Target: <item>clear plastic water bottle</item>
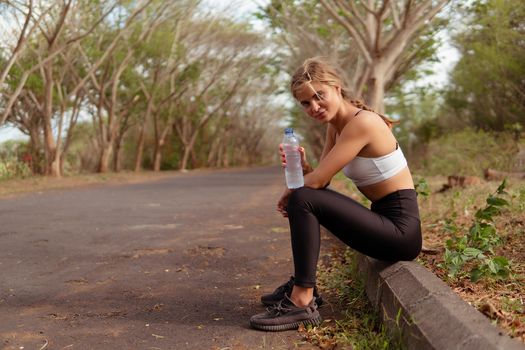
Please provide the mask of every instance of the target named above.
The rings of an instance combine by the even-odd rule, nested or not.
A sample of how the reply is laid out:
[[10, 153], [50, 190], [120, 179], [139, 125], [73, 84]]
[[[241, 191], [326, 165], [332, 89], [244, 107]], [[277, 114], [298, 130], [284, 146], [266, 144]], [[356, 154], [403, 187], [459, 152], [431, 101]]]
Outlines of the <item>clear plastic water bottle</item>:
[[286, 128], [284, 134], [284, 138], [282, 142], [286, 160], [285, 174], [287, 187], [291, 189], [299, 188], [304, 186], [304, 182], [303, 171], [301, 163], [301, 156], [299, 150], [299, 143], [293, 132], [293, 128]]

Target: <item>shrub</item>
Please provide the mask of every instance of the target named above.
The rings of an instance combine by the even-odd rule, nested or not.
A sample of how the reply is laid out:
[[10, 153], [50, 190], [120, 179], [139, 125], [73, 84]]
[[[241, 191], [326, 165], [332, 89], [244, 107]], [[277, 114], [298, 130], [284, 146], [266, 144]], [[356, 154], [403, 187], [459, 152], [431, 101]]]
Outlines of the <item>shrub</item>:
[[419, 156], [419, 159], [414, 159], [413, 165], [418, 171], [427, 175], [473, 175], [482, 176], [483, 172], [486, 168], [491, 168], [503, 171], [513, 171], [516, 154], [518, 153], [518, 144], [513, 138], [512, 133], [492, 133], [479, 130], [466, 129], [461, 131], [444, 135], [429, 142], [423, 154]]
[[24, 178], [29, 176], [32, 174], [31, 170], [28, 165], [24, 163], [19, 161], [15, 158], [10, 159], [6, 160], [5, 159], [0, 161], [0, 180], [5, 180], [15, 178]]
[[28, 153], [27, 144], [22, 141], [15, 141], [11, 140], [5, 142], [0, 145], [0, 180], [5, 180], [15, 178], [22, 178], [30, 176], [32, 172], [28, 164], [22, 161], [23, 155]]

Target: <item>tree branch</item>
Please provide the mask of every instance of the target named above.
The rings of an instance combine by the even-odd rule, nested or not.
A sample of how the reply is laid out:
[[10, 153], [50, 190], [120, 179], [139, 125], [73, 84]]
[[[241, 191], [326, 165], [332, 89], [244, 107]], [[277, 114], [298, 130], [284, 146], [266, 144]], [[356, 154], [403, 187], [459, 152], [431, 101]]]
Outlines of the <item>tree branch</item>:
[[335, 0], [336, 3], [339, 8], [345, 17], [347, 17], [346, 13], [349, 13], [353, 15], [359, 22], [363, 27], [366, 27], [364, 19], [360, 12], [356, 7], [354, 1], [349, 1], [348, 3], [344, 1], [340, 0]]
[[[450, 0], [441, 0], [437, 5], [424, 15], [422, 14], [420, 18], [415, 22], [415, 27], [419, 27], [424, 24], [424, 22], [433, 18]], [[426, 10], [429, 7], [425, 7]]]
[[[39, 16], [26, 34], [25, 32], [31, 20], [33, 11], [33, 2], [34, 1], [30, 0], [28, 13], [26, 14], [24, 13], [26, 19], [25, 20], [23, 27], [11, 56], [0, 73], [0, 93], [2, 90], [2, 88], [9, 72], [19, 55], [22, 51], [27, 40], [32, 34], [42, 20], [45, 14], [49, 11], [51, 7]], [[14, 8], [21, 11], [16, 7]]]
[[375, 52], [380, 52], [381, 50], [381, 38], [383, 15], [385, 12], [387, 8], [389, 1], [390, 0], [384, 0], [382, 6], [379, 10], [375, 15], [376, 23], [376, 31], [374, 47], [375, 48]]
[[74, 42], [82, 40], [84, 38], [93, 32], [104, 19], [116, 8], [116, 4], [115, 4], [93, 24], [93, 26], [84, 33], [70, 39], [66, 42], [66, 46]]
[[361, 5], [365, 8], [366, 11], [373, 15], [375, 15], [375, 10], [373, 9], [373, 5], [372, 3], [372, 7], [367, 6], [366, 4], [366, 0], [362, 0], [361, 2], [360, 0]]
[[400, 29], [401, 27], [398, 10], [397, 8], [396, 1], [391, 1], [390, 3], [390, 7], [392, 15], [394, 26], [396, 29]]
[[372, 62], [372, 57], [367, 49], [367, 45], [363, 40], [361, 35], [357, 31], [353, 24], [349, 23], [342, 18], [338, 15], [334, 8], [333, 8], [324, 0], [320, 0], [322, 4], [330, 13], [349, 33], [356, 41], [358, 47], [365, 58], [366, 61], [370, 63]]
[[[340, 10], [344, 17], [348, 19], [349, 22], [351, 22], [353, 17], [349, 16], [349, 13], [353, 15], [354, 19], [355, 17], [359, 23], [365, 31], [366, 34], [370, 34], [366, 30], [366, 24], [363, 18], [360, 14], [355, 5], [353, 1], [349, 1], [350, 5], [350, 7], [344, 2], [340, 0], [335, 0]], [[361, 35], [363, 42], [369, 41], [370, 43], [371, 39], [369, 35], [367, 39], [365, 39], [362, 34], [358, 31], [357, 32]]]

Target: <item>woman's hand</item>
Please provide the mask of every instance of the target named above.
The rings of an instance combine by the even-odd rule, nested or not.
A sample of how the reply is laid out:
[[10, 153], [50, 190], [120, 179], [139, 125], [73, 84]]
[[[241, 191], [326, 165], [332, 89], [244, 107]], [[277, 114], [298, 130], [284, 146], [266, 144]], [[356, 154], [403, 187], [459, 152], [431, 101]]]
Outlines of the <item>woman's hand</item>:
[[279, 200], [277, 204], [277, 211], [279, 211], [282, 215], [284, 218], [288, 217], [287, 208], [288, 202], [290, 195], [292, 192], [293, 191], [287, 188], [286, 188], [283, 194]]
[[[306, 174], [314, 170], [312, 168], [308, 163], [306, 160], [305, 151], [304, 147], [300, 147], [298, 148], [301, 158], [301, 163], [303, 171], [303, 174]], [[282, 144], [280, 144], [279, 147], [280, 156], [281, 160], [282, 167], [285, 168], [286, 166], [286, 160], [285, 155]]]

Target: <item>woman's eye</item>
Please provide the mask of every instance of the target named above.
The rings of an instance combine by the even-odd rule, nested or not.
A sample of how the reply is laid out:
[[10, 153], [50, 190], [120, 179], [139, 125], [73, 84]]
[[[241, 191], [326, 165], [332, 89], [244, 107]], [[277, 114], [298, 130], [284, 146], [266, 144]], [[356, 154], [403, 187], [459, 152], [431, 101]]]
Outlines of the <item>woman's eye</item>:
[[303, 108], [307, 108], [309, 105], [309, 103], [307, 102], [301, 102], [301, 105]]
[[322, 91], [318, 91], [316, 94], [317, 99], [319, 100], [323, 99], [324, 95]]

